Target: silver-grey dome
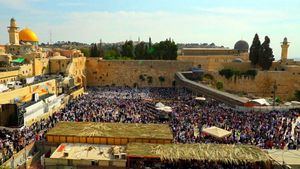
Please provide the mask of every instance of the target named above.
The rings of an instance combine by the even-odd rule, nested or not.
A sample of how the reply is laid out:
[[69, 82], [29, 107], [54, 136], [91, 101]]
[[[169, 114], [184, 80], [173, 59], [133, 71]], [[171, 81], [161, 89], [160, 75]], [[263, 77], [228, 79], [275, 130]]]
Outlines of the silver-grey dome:
[[234, 48], [235, 50], [244, 51], [248, 51], [249, 47], [249, 45], [246, 41], [242, 40], [239, 40], [239, 41], [235, 43]]

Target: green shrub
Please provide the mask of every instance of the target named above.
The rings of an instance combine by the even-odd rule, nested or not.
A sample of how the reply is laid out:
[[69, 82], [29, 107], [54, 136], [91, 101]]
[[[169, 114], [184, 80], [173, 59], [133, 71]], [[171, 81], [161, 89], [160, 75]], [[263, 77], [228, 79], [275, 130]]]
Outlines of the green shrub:
[[218, 90], [222, 90], [223, 88], [223, 83], [219, 81], [216, 83], [216, 87]]
[[219, 73], [220, 75], [226, 77], [224, 78], [229, 79], [234, 75], [234, 71], [231, 69], [223, 69], [219, 71]]
[[240, 70], [227, 69], [223, 69], [219, 71], [219, 73], [220, 75], [226, 77], [224, 78], [229, 79], [233, 77], [233, 76], [237, 77], [235, 76], [241, 77], [241, 76], [254, 78], [257, 74], [257, 70], [248, 70], [244, 72], [238, 71]]
[[250, 77], [254, 78], [257, 74], [257, 70], [246, 70], [248, 71], [244, 72], [244, 76], [249, 77]]
[[296, 100], [299, 101], [300, 101], [300, 90], [296, 90], [294, 95]]
[[276, 104], [277, 103], [281, 103], [281, 101], [280, 97], [276, 96], [275, 99]]
[[147, 79], [148, 83], [151, 84], [152, 84], [153, 80], [152, 76], [148, 76]]
[[145, 79], [144, 75], [141, 74], [139, 77], [139, 78], [141, 81], [145, 81]]
[[213, 75], [209, 74], [205, 74], [204, 77], [205, 78], [210, 80], [214, 80], [214, 79]]

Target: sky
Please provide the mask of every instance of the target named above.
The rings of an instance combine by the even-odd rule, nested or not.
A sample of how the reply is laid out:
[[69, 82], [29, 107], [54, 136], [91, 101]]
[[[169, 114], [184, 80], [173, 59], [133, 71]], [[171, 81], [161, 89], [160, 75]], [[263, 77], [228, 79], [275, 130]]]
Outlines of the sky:
[[281, 43], [286, 36], [291, 43], [289, 50], [289, 58], [300, 58], [300, 14], [299, 10], [300, 4], [300, 0], [261, 0], [257, 1], [253, 0], [0, 0], [0, 43], [4, 44], [8, 43], [8, 37], [7, 28], [11, 16], [15, 18], [19, 27], [23, 28], [27, 27], [33, 30], [37, 35], [41, 42], [50, 42], [50, 32], [52, 32], [52, 41], [75, 41], [88, 43], [99, 42], [100, 38], [104, 42], [118, 42], [128, 40], [137, 40], [139, 36], [141, 40], [147, 41], [150, 36], [153, 42], [161, 41], [167, 38], [172, 38], [177, 43], [214, 43], [217, 45], [232, 48], [237, 41], [242, 39], [246, 41], [251, 45], [253, 38], [256, 32], [260, 36], [260, 40], [263, 41], [265, 36], [269, 36], [275, 57], [278, 59], [281, 54], [280, 41]]

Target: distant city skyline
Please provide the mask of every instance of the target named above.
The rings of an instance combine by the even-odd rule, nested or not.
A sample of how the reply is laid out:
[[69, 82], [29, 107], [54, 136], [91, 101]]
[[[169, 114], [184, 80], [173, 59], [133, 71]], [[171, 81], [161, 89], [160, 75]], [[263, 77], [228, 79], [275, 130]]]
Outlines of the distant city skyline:
[[275, 57], [279, 59], [281, 52], [280, 44], [285, 36], [291, 43], [289, 50], [289, 58], [300, 58], [300, 39], [299, 35], [300, 25], [300, 14], [297, 9], [300, 5], [300, 1], [296, 0], [283, 1], [275, 0], [250, 1], [228, 0], [203, 1], [193, 0], [186, 1], [174, 0], [112, 0], [108, 1], [100, 0], [73, 1], [69, 0], [59, 1], [61, 0], [0, 0], [0, 43], [4, 44], [8, 43], [8, 37], [7, 28], [10, 18], [14, 17], [21, 28], [27, 27], [33, 30], [38, 36], [41, 42], [46, 43], [50, 41], [50, 30], [52, 33], [52, 41], [75, 41], [87, 43], [97, 42], [101, 39], [105, 42], [116, 42], [128, 40], [137, 40], [139, 36], [141, 40], [146, 41], [152, 36], [153, 43], [171, 37], [177, 43], [214, 43], [219, 46], [223, 46], [233, 48], [235, 42], [241, 39], [246, 40], [250, 46], [255, 33], [260, 34], [260, 40], [263, 42], [265, 34], [269, 36]]

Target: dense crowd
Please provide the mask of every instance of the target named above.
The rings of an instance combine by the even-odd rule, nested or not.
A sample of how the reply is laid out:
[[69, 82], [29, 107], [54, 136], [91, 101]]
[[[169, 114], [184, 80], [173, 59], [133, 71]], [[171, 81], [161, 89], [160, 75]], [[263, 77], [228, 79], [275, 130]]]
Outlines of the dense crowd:
[[228, 164], [219, 162], [217, 163], [205, 161], [199, 161], [191, 160], [193, 161], [188, 160], [176, 161], [167, 161], [169, 160], [161, 161], [153, 160], [145, 161], [137, 159], [135, 159], [130, 162], [130, 167], [136, 169], [262, 169], [267, 168], [267, 165], [263, 163], [245, 164]]
[[[294, 132], [292, 132], [292, 124], [296, 122], [296, 120], [299, 116], [299, 110], [281, 111], [272, 111], [267, 113], [247, 111], [241, 111], [230, 108], [223, 104], [213, 101], [207, 102], [201, 105], [195, 100], [189, 99], [183, 102], [178, 102], [173, 105], [172, 120], [171, 124], [173, 131], [175, 134], [175, 141], [185, 143], [189, 143], [200, 142], [205, 143], [214, 142], [232, 144], [230, 143], [241, 144], [249, 144], [268, 149], [275, 148], [283, 148], [288, 144], [290, 149], [295, 149], [295, 146], [299, 145], [300, 141], [300, 136], [299, 125], [295, 127]], [[232, 132], [231, 136], [221, 139], [216, 139], [207, 135], [201, 131], [203, 129], [212, 126], [216, 126]]]
[[53, 127], [55, 123], [53, 122], [52, 121], [52, 117], [47, 118], [49, 119], [40, 120], [42, 121], [33, 124], [29, 127], [24, 127], [20, 129], [16, 130], [1, 129], [0, 132], [0, 164], [2, 164], [7, 160], [15, 153], [19, 152], [21, 150], [26, 146], [35, 141], [40, 140], [45, 138], [45, 133], [48, 129]]
[[[210, 143], [249, 144], [268, 149], [275, 148], [283, 148], [296, 149], [300, 144], [300, 125], [293, 126], [299, 116], [299, 110], [263, 112], [241, 111], [233, 109], [222, 103], [213, 100], [197, 101], [193, 95], [183, 89], [161, 88], [144, 88], [140, 89], [107, 87], [105, 88], [90, 88], [88, 93], [76, 99], [72, 100], [62, 109], [49, 118], [36, 123], [29, 127], [24, 127], [19, 130], [10, 131], [4, 129], [0, 130], [0, 149], [2, 153], [1, 163], [10, 158], [13, 153], [17, 152], [30, 143], [36, 140], [44, 139], [44, 134], [59, 121], [71, 121], [78, 122], [82, 121], [91, 122], [111, 122], [134, 123], [168, 123], [172, 129], [174, 137], [174, 142], [185, 143]], [[203, 129], [212, 126], [216, 126], [233, 132], [231, 135], [223, 139], [216, 139], [202, 132]], [[156, 110], [152, 106], [159, 102], [172, 107], [172, 112], [168, 113]], [[162, 114], [168, 114], [170, 120], [166, 121], [160, 120]]]

